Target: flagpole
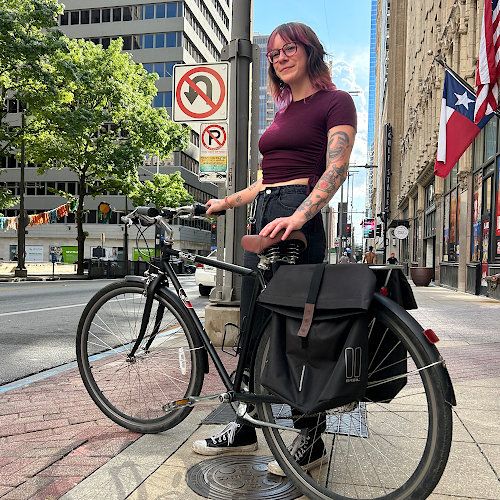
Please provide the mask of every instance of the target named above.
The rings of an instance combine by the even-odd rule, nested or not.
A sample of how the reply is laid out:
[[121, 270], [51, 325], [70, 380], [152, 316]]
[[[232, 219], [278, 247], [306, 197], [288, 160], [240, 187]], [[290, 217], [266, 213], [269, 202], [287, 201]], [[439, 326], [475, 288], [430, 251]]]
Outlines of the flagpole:
[[[461, 83], [473, 94], [476, 95], [475, 89], [465, 80], [461, 77], [449, 66], [447, 64], [441, 56], [435, 56], [434, 61], [441, 65], [443, 67], [447, 70]], [[500, 117], [500, 112], [498, 109], [492, 112], [498, 117]]]

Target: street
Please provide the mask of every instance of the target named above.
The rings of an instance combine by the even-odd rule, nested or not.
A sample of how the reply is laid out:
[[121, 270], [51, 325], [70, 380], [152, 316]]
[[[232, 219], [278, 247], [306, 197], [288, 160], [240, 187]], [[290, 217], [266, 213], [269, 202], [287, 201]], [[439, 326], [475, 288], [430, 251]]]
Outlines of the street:
[[[0, 283], [0, 385], [70, 362], [75, 360], [75, 340], [78, 322], [81, 314], [88, 300], [100, 289], [112, 281], [110, 280], [80, 281], [40, 282]], [[199, 296], [193, 275], [178, 277], [197, 311], [204, 307], [208, 300]]]

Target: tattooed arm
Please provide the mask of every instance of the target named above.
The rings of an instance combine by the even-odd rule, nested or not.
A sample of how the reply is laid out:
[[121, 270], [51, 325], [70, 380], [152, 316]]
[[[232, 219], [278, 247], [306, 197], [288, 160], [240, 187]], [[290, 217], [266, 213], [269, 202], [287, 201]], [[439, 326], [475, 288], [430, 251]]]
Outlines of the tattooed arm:
[[329, 130], [326, 155], [326, 169], [309, 196], [303, 202], [292, 216], [288, 217], [275, 219], [262, 229], [260, 235], [275, 237], [279, 231], [286, 229], [281, 240], [285, 240], [292, 231], [302, 228], [305, 223], [313, 218], [332, 198], [347, 177], [350, 155], [353, 147], [355, 135], [355, 129], [347, 125], [333, 127]]
[[208, 207], [207, 216], [213, 213], [248, 204], [252, 202], [262, 188], [262, 179], [260, 179], [245, 189], [228, 196], [223, 199], [211, 199], [205, 204]]

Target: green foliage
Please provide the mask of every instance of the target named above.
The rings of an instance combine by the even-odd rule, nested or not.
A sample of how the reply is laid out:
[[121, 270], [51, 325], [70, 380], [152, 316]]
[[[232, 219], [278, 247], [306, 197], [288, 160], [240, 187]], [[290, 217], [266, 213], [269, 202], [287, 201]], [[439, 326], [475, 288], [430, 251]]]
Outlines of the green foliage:
[[[2, 186], [0, 186], [0, 210], [9, 208], [17, 204], [18, 203], [18, 199], [14, 196], [10, 190]], [[2, 213], [0, 213], [0, 216], [2, 216]]]
[[27, 159], [39, 165], [40, 174], [52, 168], [60, 169], [65, 168], [77, 174], [79, 182], [78, 207], [76, 213], [78, 249], [79, 253], [78, 272], [83, 272], [83, 216], [84, 198], [88, 195], [95, 196], [108, 192], [128, 194], [138, 183], [138, 168], [143, 162], [146, 154], [163, 158], [168, 157], [172, 151], [187, 147], [188, 133], [187, 129], [171, 121], [165, 109], [152, 107], [152, 101], [157, 92], [154, 75], [149, 75], [140, 64], [135, 63], [130, 54], [121, 52], [122, 39], [114, 40], [107, 49], [88, 41], [66, 39], [67, 49], [57, 51], [50, 61], [51, 82], [56, 82], [55, 86], [40, 86], [38, 90], [39, 99], [35, 99], [30, 108], [30, 132], [26, 136]]
[[174, 149], [181, 149], [187, 145], [187, 135], [183, 127], [171, 122], [164, 108], [156, 109], [150, 106], [156, 93], [155, 78], [134, 62], [129, 54], [121, 52], [122, 40], [113, 41], [106, 50], [99, 45], [81, 40], [67, 40], [68, 52], [60, 51], [53, 60], [54, 76], [59, 86], [49, 102], [40, 107], [34, 106], [29, 110], [34, 122], [32, 129], [36, 130], [28, 137], [27, 150], [31, 160], [41, 165], [42, 172], [50, 168], [67, 168], [78, 174], [84, 188], [84, 194], [96, 195], [106, 191], [119, 189], [125, 193], [137, 182], [137, 167], [142, 164], [145, 153], [166, 158]]
[[184, 181], [179, 171], [169, 175], [161, 174], [154, 174], [152, 181], [148, 180], [142, 183], [137, 183], [129, 195], [135, 206], [153, 205], [157, 208], [169, 207], [174, 208], [186, 204], [192, 203], [194, 200], [193, 198], [184, 187]]
[[[40, 98], [35, 92], [41, 88], [53, 88], [55, 83], [52, 77], [49, 60], [50, 56], [57, 50], [64, 50], [65, 41], [60, 32], [56, 30], [58, 14], [62, 11], [62, 7], [57, 0], [0, 0], [0, 135], [0, 153], [14, 147], [19, 147], [22, 131], [19, 127], [11, 127], [6, 123], [2, 121], [6, 114], [5, 100], [14, 96], [29, 107], [33, 102], [33, 97]], [[46, 92], [46, 96], [50, 98], [50, 92]]]

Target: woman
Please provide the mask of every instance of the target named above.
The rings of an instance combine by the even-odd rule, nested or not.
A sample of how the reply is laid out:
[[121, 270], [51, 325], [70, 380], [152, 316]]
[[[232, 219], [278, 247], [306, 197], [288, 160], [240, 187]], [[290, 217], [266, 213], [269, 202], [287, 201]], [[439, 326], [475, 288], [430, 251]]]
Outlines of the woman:
[[[259, 147], [262, 156], [262, 178], [247, 188], [222, 199], [212, 199], [207, 202], [209, 214], [255, 202], [255, 233], [272, 237], [282, 233], [281, 239], [285, 240], [293, 230], [303, 230], [309, 244], [301, 259], [301, 263], [319, 263], [324, 260], [326, 241], [320, 210], [326, 205], [346, 178], [356, 131], [356, 111], [350, 95], [337, 89], [332, 82], [328, 67], [324, 61], [325, 51], [313, 30], [304, 24], [294, 22], [278, 26], [269, 37], [267, 57], [269, 62], [270, 91], [280, 107], [273, 122], [260, 138]], [[233, 422], [220, 432], [210, 438], [193, 442], [193, 451], [205, 455], [216, 455], [227, 452], [256, 450], [258, 445], [255, 429], [239, 422]], [[298, 438], [301, 442], [294, 443], [294, 452], [303, 457], [301, 465], [308, 469], [320, 464], [323, 458], [324, 448], [322, 441], [316, 439], [311, 453], [303, 453], [313, 436], [301, 434]], [[252, 279], [243, 278], [242, 285], [240, 319], [244, 319], [253, 284]], [[256, 268], [258, 261], [256, 254], [245, 253], [244, 266]], [[270, 462], [268, 471], [278, 474], [283, 474], [277, 463]], [[302, 428], [308, 428], [306, 419], [302, 419]]]

